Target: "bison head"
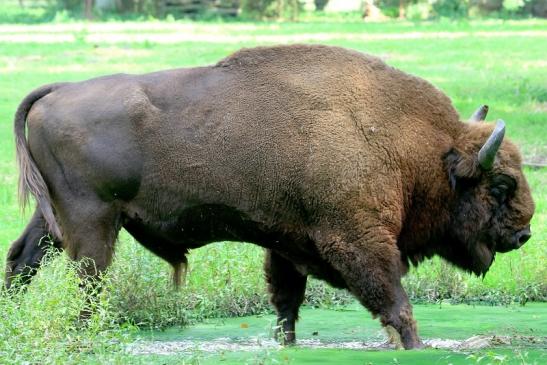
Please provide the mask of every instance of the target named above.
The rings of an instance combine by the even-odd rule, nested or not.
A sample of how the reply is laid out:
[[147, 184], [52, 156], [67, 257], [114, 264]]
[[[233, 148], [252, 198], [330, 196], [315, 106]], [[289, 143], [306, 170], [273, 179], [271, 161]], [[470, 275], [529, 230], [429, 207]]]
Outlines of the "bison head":
[[505, 123], [499, 119], [495, 126], [481, 122], [486, 115], [487, 107], [483, 106], [473, 115], [471, 123], [466, 124], [465, 129], [451, 150], [445, 155], [444, 160], [454, 197], [450, 204], [450, 223], [447, 232], [448, 247], [442, 254], [445, 258], [459, 266], [478, 275], [485, 274], [493, 262], [496, 252], [506, 252], [521, 247], [531, 236], [530, 223], [534, 210], [534, 205], [529, 188], [522, 171], [520, 154], [515, 145], [504, 139]]

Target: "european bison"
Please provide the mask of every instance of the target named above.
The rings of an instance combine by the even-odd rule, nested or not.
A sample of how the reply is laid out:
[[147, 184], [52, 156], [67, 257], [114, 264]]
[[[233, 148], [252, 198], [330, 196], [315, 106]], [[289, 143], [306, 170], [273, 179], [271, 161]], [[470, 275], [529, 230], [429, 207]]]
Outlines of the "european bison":
[[170, 70], [141, 75], [118, 74], [81, 82], [46, 85], [34, 91], [23, 100], [14, 118], [22, 202], [32, 193], [39, 207], [22, 237], [14, 243], [8, 255], [7, 283], [26, 266], [38, 267], [42, 253], [38, 238], [49, 233], [74, 261], [90, 257], [95, 263], [85, 266], [87, 275], [95, 276], [110, 265], [117, 235], [122, 226], [148, 249], [172, 264], [179, 273], [189, 250], [218, 240], [252, 242], [266, 248], [266, 275], [272, 299], [288, 343], [295, 342], [295, 324], [309, 274], [338, 287], [350, 290], [371, 313], [397, 330], [406, 349], [421, 347], [411, 307], [400, 281], [410, 265], [435, 255], [478, 275], [487, 273], [496, 253], [518, 248], [531, 237], [529, 224], [535, 209], [516, 146], [504, 139], [505, 124], [499, 120], [495, 126], [477, 121], [484, 119], [486, 107], [480, 108], [470, 123], [462, 123], [450, 100], [428, 82], [393, 68], [374, 57], [335, 47], [295, 45], [244, 49], [209, 67]]

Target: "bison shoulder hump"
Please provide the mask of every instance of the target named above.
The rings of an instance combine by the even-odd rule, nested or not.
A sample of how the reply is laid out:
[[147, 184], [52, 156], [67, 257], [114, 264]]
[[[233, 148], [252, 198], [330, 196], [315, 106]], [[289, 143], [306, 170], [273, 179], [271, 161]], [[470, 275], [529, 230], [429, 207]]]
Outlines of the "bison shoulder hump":
[[372, 69], [384, 69], [389, 68], [381, 59], [353, 50], [337, 47], [318, 45], [300, 45], [284, 45], [269, 47], [244, 48], [223, 59], [216, 64], [215, 67], [232, 68], [245, 67], [262, 67], [282, 63], [286, 66], [293, 64], [298, 65], [314, 63], [361, 63], [365, 64]]

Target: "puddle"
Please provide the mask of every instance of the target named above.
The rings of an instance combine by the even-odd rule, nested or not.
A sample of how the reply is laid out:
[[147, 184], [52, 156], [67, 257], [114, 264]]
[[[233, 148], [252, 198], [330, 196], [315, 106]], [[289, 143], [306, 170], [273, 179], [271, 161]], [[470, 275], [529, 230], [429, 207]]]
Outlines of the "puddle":
[[[278, 350], [283, 348], [275, 340], [256, 337], [236, 340], [225, 337], [206, 341], [194, 340], [166, 341], [138, 341], [128, 346], [127, 351], [134, 355], [168, 355], [199, 352], [204, 353], [214, 353], [238, 351], [249, 352], [264, 350]], [[508, 336], [474, 336], [464, 340], [438, 339], [424, 339], [425, 348], [430, 348], [456, 351], [475, 350], [494, 346], [511, 345], [513, 338]], [[324, 349], [374, 350], [384, 350], [395, 349], [399, 346], [384, 341], [373, 341], [365, 342], [357, 341], [327, 342], [316, 339], [303, 339], [297, 341], [297, 348]]]
[[[466, 353], [482, 349], [524, 349], [541, 352], [547, 348], [547, 305], [531, 303], [524, 307], [511, 308], [456, 305], [431, 306], [425, 305], [415, 305], [416, 318], [422, 325], [422, 338], [427, 349], [439, 349], [439, 352]], [[200, 353], [215, 356], [224, 354], [275, 352], [284, 348], [272, 338], [275, 320], [273, 315], [215, 319], [185, 328], [173, 327], [160, 332], [156, 331], [143, 331], [135, 341], [126, 347], [126, 351], [133, 355], [172, 355], [193, 356]], [[312, 308], [303, 308], [298, 326], [299, 337], [295, 349], [303, 349], [305, 354], [316, 348], [320, 352], [335, 350], [352, 354], [351, 350], [362, 351], [388, 356], [400, 346], [388, 342], [388, 338], [398, 341], [398, 335], [388, 328], [381, 329], [376, 321], [364, 315], [360, 306], [356, 304], [341, 310], [332, 310]], [[408, 353], [420, 358], [420, 351]]]

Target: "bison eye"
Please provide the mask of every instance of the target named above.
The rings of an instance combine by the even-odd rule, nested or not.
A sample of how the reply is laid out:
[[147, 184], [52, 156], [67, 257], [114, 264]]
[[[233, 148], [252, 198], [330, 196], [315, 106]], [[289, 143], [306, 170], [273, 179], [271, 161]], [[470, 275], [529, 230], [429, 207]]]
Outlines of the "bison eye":
[[492, 184], [490, 189], [491, 193], [496, 199], [500, 204], [504, 203], [510, 195], [512, 195], [516, 188], [516, 181], [511, 177], [507, 175], [502, 174], [493, 178]]
[[499, 185], [497, 186], [492, 188], [491, 191], [492, 196], [494, 196], [499, 203], [503, 203], [505, 202], [507, 198], [508, 186], [504, 185]]

